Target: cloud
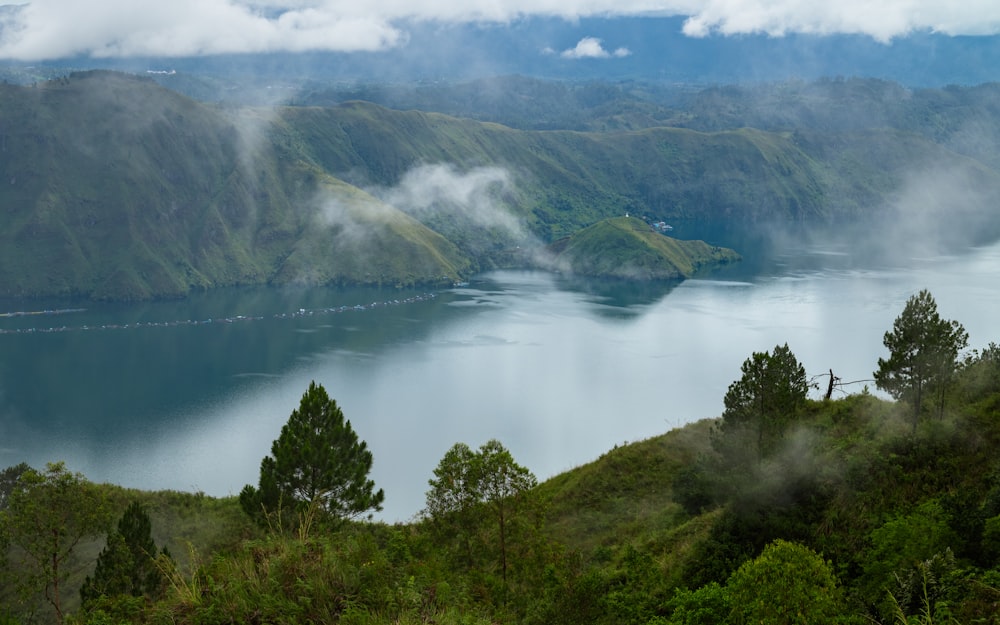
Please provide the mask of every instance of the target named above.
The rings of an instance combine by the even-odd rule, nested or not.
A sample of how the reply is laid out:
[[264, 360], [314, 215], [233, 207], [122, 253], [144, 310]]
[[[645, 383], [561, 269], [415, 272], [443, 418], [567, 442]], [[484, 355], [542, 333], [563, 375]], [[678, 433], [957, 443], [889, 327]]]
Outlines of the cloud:
[[159, 56], [172, 57], [251, 52], [358, 51], [374, 51], [399, 45], [405, 41], [405, 34], [377, 13], [365, 13], [320, 2], [285, 3], [284, 7], [266, 7], [238, 0], [96, 0], [92, 2], [73, 0], [34, 0], [24, 5], [0, 7], [0, 58], [34, 60], [86, 55], [100, 58], [107, 57]]
[[[54, 59], [80, 55], [99, 57], [157, 56], [172, 57], [245, 52], [374, 51], [401, 46], [407, 42], [407, 25], [419, 22], [504, 24], [535, 16], [574, 20], [587, 17], [641, 16], [687, 16], [682, 32], [693, 37], [755, 33], [779, 36], [792, 33], [831, 34], [863, 34], [885, 42], [915, 32], [933, 32], [951, 35], [990, 35], [1000, 33], [1000, 4], [992, 0], [970, 0], [960, 3], [944, 0], [843, 0], [834, 3], [827, 0], [543, 0], [371, 0], [364, 2], [341, 0], [34, 0], [21, 4], [0, 5], [0, 58], [28, 60]], [[581, 58], [594, 44], [580, 41], [572, 58]]]
[[771, 0], [705, 0], [688, 18], [683, 28], [685, 35], [700, 37], [715, 33], [726, 35], [754, 33], [781, 36], [793, 33], [824, 35], [839, 34], [862, 34], [884, 42], [916, 32], [932, 32], [950, 35], [991, 35], [1000, 32], [1000, 5], [990, 0], [975, 0], [962, 4], [944, 0], [886, 0], [874, 3], [864, 0], [842, 0], [838, 2], [827, 2], [823, 0], [791, 0], [787, 2], [775, 2]]
[[601, 39], [593, 37], [583, 37], [574, 48], [568, 49], [560, 53], [560, 57], [571, 59], [596, 58], [601, 59], [614, 57], [621, 58], [632, 54], [627, 48], [620, 47], [609, 53], [604, 47]]
[[459, 171], [454, 165], [438, 163], [417, 166], [406, 173], [397, 186], [390, 189], [373, 190], [372, 194], [389, 204], [421, 220], [434, 220], [461, 221], [483, 228], [498, 228], [517, 238], [527, 237], [522, 223], [504, 208], [499, 200], [499, 196], [510, 192], [513, 184], [510, 173], [505, 169], [493, 166], [476, 167], [468, 171]]

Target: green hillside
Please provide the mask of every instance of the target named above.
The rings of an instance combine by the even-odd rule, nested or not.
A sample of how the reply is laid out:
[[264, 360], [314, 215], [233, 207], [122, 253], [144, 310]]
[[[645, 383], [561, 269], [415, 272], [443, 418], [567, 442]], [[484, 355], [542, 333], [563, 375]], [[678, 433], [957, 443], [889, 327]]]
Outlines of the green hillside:
[[[915, 111], [906, 128], [842, 128], [804, 115], [797, 125], [769, 128], [732, 127], [732, 119], [710, 131], [643, 124], [607, 125], [599, 132], [520, 130], [431, 112], [398, 111], [355, 100], [329, 107], [276, 107], [275, 109], [200, 104], [143, 78], [113, 72], [83, 72], [31, 86], [0, 85], [0, 295], [80, 295], [122, 299], [180, 295], [212, 286], [285, 282], [398, 284], [451, 282], [485, 267], [516, 266], [528, 255], [513, 252], [559, 240], [605, 219], [626, 213], [669, 222], [677, 219], [722, 222], [751, 228], [774, 224], [807, 226], [868, 220], [868, 230], [917, 223], [924, 231], [942, 231], [958, 242], [1000, 236], [1000, 221], [990, 209], [1000, 199], [1000, 172], [989, 148], [953, 134], [914, 130]], [[963, 100], [922, 98], [920, 116], [940, 112], [950, 128], [960, 127]], [[705, 98], [692, 105], [693, 117], [662, 117], [662, 123], [711, 123]], [[981, 124], [990, 109], [970, 109]], [[331, 206], [347, 211], [331, 219]], [[345, 233], [371, 233], [352, 241]]]
[[[378, 206], [378, 202], [357, 203], [358, 190], [330, 178], [294, 152], [294, 146], [275, 140], [271, 118], [264, 111], [221, 111], [189, 100], [149, 82], [120, 74], [97, 72], [76, 75], [34, 87], [0, 86], [0, 170], [6, 183], [0, 187], [0, 202], [5, 208], [0, 219], [0, 294], [13, 295], [79, 294], [98, 298], [132, 299], [182, 295], [191, 289], [309, 279], [317, 282], [398, 283], [455, 281], [469, 264], [448, 242], [418, 223], [388, 209], [357, 210], [356, 206]], [[324, 221], [331, 213], [317, 205], [320, 196], [349, 213], [345, 218], [358, 232], [368, 225], [377, 233], [370, 243], [359, 239], [338, 249], [338, 230]], [[361, 253], [359, 246], [400, 251], [397, 258], [375, 258]]]
[[[74, 549], [62, 587], [63, 609], [77, 623], [220, 623], [247, 622], [615, 624], [665, 625], [767, 623], [1000, 624], [1000, 347], [991, 346], [969, 354], [915, 414], [913, 403], [881, 400], [864, 389], [837, 399], [807, 399], [782, 416], [780, 429], [769, 429], [766, 454], [756, 431], [727, 430], [726, 418], [700, 421], [651, 438], [614, 447], [592, 461], [504, 499], [502, 507], [476, 503], [404, 524], [311, 521], [304, 510], [295, 518], [261, 527], [241, 511], [236, 500], [166, 492], [150, 493], [99, 485], [116, 517], [130, 501], [142, 502], [149, 514], [153, 541], [174, 555], [161, 563], [167, 582], [154, 596], [107, 596], [81, 609], [78, 590], [103, 545], [101, 536], [88, 538]], [[4, 548], [8, 560], [0, 560], [0, 617], [7, 622], [54, 622], [51, 603], [27, 573], [35, 568], [14, 548]], [[16, 482], [0, 473], [0, 520]]]
[[553, 254], [552, 263], [561, 270], [574, 275], [635, 280], [677, 280], [692, 277], [698, 270], [715, 267], [737, 261], [740, 257], [734, 251], [709, 245], [702, 241], [684, 241], [671, 238], [655, 232], [646, 222], [634, 217], [618, 217], [601, 221], [549, 246], [548, 251]]

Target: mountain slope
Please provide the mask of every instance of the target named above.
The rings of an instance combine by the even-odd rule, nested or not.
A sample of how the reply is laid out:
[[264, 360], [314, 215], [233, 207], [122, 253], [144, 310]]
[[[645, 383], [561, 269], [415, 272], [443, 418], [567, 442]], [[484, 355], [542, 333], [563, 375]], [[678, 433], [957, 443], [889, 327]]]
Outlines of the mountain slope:
[[[989, 146], [936, 142], [935, 133], [900, 129], [836, 129], [828, 121], [800, 128], [694, 130], [672, 126], [605, 132], [529, 131], [433, 113], [393, 110], [360, 101], [330, 107], [235, 108], [198, 103], [141, 78], [110, 72], [86, 72], [32, 86], [0, 86], [0, 295], [74, 294], [110, 298], [178, 297], [193, 288], [292, 281], [395, 284], [448, 282], [481, 268], [522, 263], [519, 250], [561, 239], [597, 222], [627, 213], [659, 220], [702, 220], [752, 227], [846, 223], [855, 219], [893, 227], [910, 223], [917, 233], [946, 231], [956, 240], [1000, 236], [1000, 222], [991, 209], [1000, 198], [1000, 171], [991, 165]], [[961, 114], [946, 97], [940, 105], [951, 129], [960, 126]], [[977, 124], [989, 117], [987, 108], [975, 107]]]
[[[312, 261], [295, 252], [306, 241], [321, 239], [323, 229], [315, 227], [318, 172], [269, 134], [270, 118], [256, 111], [226, 112], [201, 105], [142, 79], [117, 74], [98, 72], [81, 74], [31, 88], [3, 86], [0, 90], [0, 167], [5, 184], [0, 187], [0, 202], [6, 208], [0, 218], [0, 293], [11, 295], [82, 294], [94, 297], [133, 298], [180, 295], [193, 288], [287, 279], [294, 272], [284, 265], [291, 260], [300, 274]], [[454, 248], [411, 219], [405, 228], [390, 229], [385, 236], [413, 241], [411, 271], [391, 277], [391, 281], [428, 281], [446, 276], [453, 281], [468, 262], [457, 258]], [[318, 266], [317, 275], [355, 281], [378, 281], [378, 271], [355, 271], [348, 276]], [[360, 227], [367, 218], [361, 215], [355, 221]]]

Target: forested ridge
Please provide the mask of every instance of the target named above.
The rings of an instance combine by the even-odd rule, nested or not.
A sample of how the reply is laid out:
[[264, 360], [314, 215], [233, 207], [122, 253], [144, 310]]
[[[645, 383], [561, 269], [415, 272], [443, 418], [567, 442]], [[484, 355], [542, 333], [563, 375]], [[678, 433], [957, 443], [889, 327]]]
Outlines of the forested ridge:
[[[312, 384], [267, 454], [239, 498], [217, 499], [200, 494], [137, 491], [92, 483], [59, 464], [36, 470], [21, 465], [2, 472], [0, 518], [4, 550], [0, 616], [3, 622], [158, 623], [635, 623], [640, 625], [731, 623], [999, 623], [1000, 606], [1000, 347], [968, 336], [958, 320], [941, 319], [931, 293], [914, 294], [884, 336], [884, 351], [869, 380], [842, 380], [834, 373], [809, 379], [789, 344], [749, 355], [725, 395], [723, 415], [606, 451], [599, 459], [539, 483], [496, 439], [475, 448], [457, 441], [428, 478], [427, 507], [410, 522], [392, 525], [366, 520], [384, 496], [366, 476], [373, 458], [321, 384]], [[876, 386], [894, 399], [873, 395]]]
[[[70, 295], [121, 300], [182, 296], [192, 290], [239, 284], [448, 284], [485, 269], [535, 264], [540, 257], [512, 250], [538, 249], [606, 219], [628, 214], [653, 220], [715, 222], [746, 230], [775, 227], [861, 227], [875, 234], [910, 226], [901, 241], [926, 232], [956, 245], [995, 240], [1000, 232], [993, 208], [1000, 197], [1000, 160], [995, 133], [998, 119], [993, 86], [910, 91], [892, 83], [859, 80], [688, 90], [674, 93], [649, 85], [576, 85], [511, 79], [481, 88], [444, 85], [416, 92], [422, 110], [403, 97], [372, 90], [349, 94], [385, 104], [305, 93], [278, 106], [196, 101], [144, 78], [115, 72], [80, 72], [31, 85], [0, 84], [0, 296]], [[541, 110], [561, 116], [544, 129], [521, 123]]]

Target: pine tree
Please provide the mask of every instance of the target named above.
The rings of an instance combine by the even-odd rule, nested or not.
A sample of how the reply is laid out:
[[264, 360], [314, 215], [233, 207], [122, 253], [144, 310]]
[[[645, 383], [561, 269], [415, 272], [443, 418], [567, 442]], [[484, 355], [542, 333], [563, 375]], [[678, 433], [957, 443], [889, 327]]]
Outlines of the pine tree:
[[942, 319], [938, 313], [936, 302], [928, 290], [924, 289], [914, 296], [910, 297], [904, 309], [894, 322], [892, 331], [885, 332], [883, 342], [889, 351], [889, 359], [878, 358], [878, 370], [873, 373], [877, 387], [886, 391], [896, 399], [909, 401], [913, 407], [913, 428], [916, 428], [925, 394], [931, 387], [940, 390], [943, 410], [943, 390], [956, 369], [959, 353], [968, 345], [968, 334], [959, 322]]
[[270, 455], [262, 459], [258, 488], [247, 485], [240, 494], [241, 506], [252, 516], [280, 513], [285, 509], [322, 510], [334, 519], [352, 518], [373, 510], [381, 510], [384, 492], [374, 488], [374, 482], [367, 478], [374, 460], [365, 442], [360, 439], [334, 400], [330, 398], [322, 385], [312, 382], [301, 399], [299, 408], [293, 411], [288, 421], [282, 428], [279, 438], [273, 442]]
[[721, 430], [723, 434], [732, 435], [745, 431], [755, 438], [758, 458], [763, 458], [783, 435], [786, 426], [798, 411], [805, 399], [809, 388], [804, 369], [786, 344], [776, 346], [772, 352], [756, 352], [742, 364], [742, 377], [731, 384], [724, 398], [725, 411], [722, 416]]
[[137, 597], [144, 596], [155, 597], [162, 590], [164, 579], [155, 562], [157, 551], [151, 535], [151, 524], [147, 513], [138, 502], [132, 502], [119, 520], [116, 531], [108, 535], [107, 544], [99, 556], [93, 577], [87, 577], [81, 589], [81, 598], [85, 604], [101, 596], [129, 595]]

